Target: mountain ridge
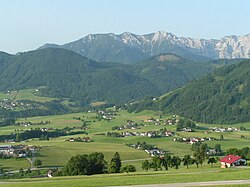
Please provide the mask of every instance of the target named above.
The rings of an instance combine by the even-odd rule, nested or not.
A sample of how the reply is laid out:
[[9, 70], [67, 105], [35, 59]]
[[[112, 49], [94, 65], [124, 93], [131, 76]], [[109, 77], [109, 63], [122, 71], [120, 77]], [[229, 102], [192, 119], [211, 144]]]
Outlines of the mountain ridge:
[[213, 64], [208, 62], [197, 62], [172, 54], [162, 54], [159, 56], [152, 57], [136, 64], [124, 64], [112, 62], [97, 62], [67, 49], [53, 48], [48, 48], [12, 55], [8, 55], [0, 65], [2, 67], [0, 73], [0, 91], [25, 89], [30, 88], [36, 88], [44, 85], [45, 89], [40, 89], [40, 93], [45, 96], [61, 98], [69, 98], [73, 101], [79, 101], [86, 104], [92, 101], [105, 101], [109, 103], [122, 103], [137, 100], [147, 96], [158, 96], [166, 92], [182, 86], [190, 81], [198, 78], [210, 72], [212, 68]]
[[250, 80], [249, 76], [250, 68], [250, 60], [242, 60], [241, 62], [229, 65], [215, 70], [211, 73], [197, 80], [191, 82], [180, 88], [166, 94], [154, 100], [152, 98], [148, 98], [133, 104], [127, 107], [130, 112], [135, 111], [139, 111], [149, 109], [165, 111], [167, 113], [174, 113], [198, 122], [218, 124], [228, 124], [246, 122], [250, 121], [250, 98], [249, 94], [250, 88]]
[[128, 32], [125, 32], [121, 34], [107, 33], [109, 34], [90, 34], [80, 39], [62, 45], [50, 44], [46, 44], [39, 48], [45, 48], [52, 47], [69, 49], [89, 58], [98, 61], [108, 61], [130, 63], [140, 61], [152, 56], [154, 56], [163, 53], [172, 53], [195, 60], [201, 60], [205, 61], [209, 59], [230, 58], [228, 59], [239, 58], [250, 58], [250, 33], [243, 36], [237, 36], [233, 35], [224, 37], [220, 39], [195, 39], [188, 37], [178, 37], [171, 33], [160, 31], [154, 33], [139, 35]]

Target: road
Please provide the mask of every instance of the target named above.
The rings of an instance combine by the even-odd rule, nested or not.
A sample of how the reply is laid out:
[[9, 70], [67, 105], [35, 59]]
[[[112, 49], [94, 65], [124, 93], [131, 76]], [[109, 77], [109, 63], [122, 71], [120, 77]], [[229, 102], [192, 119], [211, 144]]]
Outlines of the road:
[[123, 186], [118, 186], [121, 187], [187, 187], [204, 186], [210, 186], [227, 185], [232, 185], [245, 184], [249, 184], [250, 186], [250, 180], [229, 180], [227, 181], [215, 181], [199, 182], [181, 183], [162, 184], [158, 184], [142, 185]]

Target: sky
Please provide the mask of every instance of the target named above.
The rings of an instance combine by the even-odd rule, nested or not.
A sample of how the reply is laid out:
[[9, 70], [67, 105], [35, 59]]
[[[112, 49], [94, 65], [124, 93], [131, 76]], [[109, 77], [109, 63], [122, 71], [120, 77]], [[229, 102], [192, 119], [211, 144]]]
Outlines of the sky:
[[143, 34], [161, 31], [170, 32], [178, 36], [209, 39], [218, 39], [230, 35], [245, 35], [250, 33], [250, 18], [249, 14], [250, 0], [0, 0], [0, 51], [4, 51], [13, 54], [19, 52], [33, 50], [47, 43], [64, 44], [81, 38], [89, 34], [102, 33], [111, 33], [120, 34], [124, 32], [131, 32], [137, 34]]

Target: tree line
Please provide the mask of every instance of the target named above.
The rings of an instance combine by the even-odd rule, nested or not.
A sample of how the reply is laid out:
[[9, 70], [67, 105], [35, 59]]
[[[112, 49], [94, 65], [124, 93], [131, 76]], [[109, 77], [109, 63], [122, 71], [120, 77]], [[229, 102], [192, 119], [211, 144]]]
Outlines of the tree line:
[[110, 173], [131, 172], [135, 172], [136, 170], [135, 166], [131, 165], [127, 165], [123, 167], [122, 166], [121, 159], [119, 154], [117, 151], [111, 159], [109, 163], [104, 159], [104, 154], [99, 152], [95, 152], [88, 155], [86, 154], [81, 155], [79, 154], [75, 156], [71, 157], [71, 158], [61, 172], [61, 175], [90, 175], [97, 174]]

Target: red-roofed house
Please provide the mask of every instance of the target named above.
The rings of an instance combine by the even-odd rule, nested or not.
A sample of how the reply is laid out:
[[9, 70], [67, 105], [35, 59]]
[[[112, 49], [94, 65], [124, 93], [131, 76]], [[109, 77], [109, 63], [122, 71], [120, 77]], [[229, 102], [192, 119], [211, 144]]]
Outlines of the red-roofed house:
[[241, 158], [240, 156], [230, 155], [228, 155], [226, 156], [220, 160], [221, 164], [221, 168], [226, 168], [234, 166], [241, 166], [246, 165], [246, 160]]

